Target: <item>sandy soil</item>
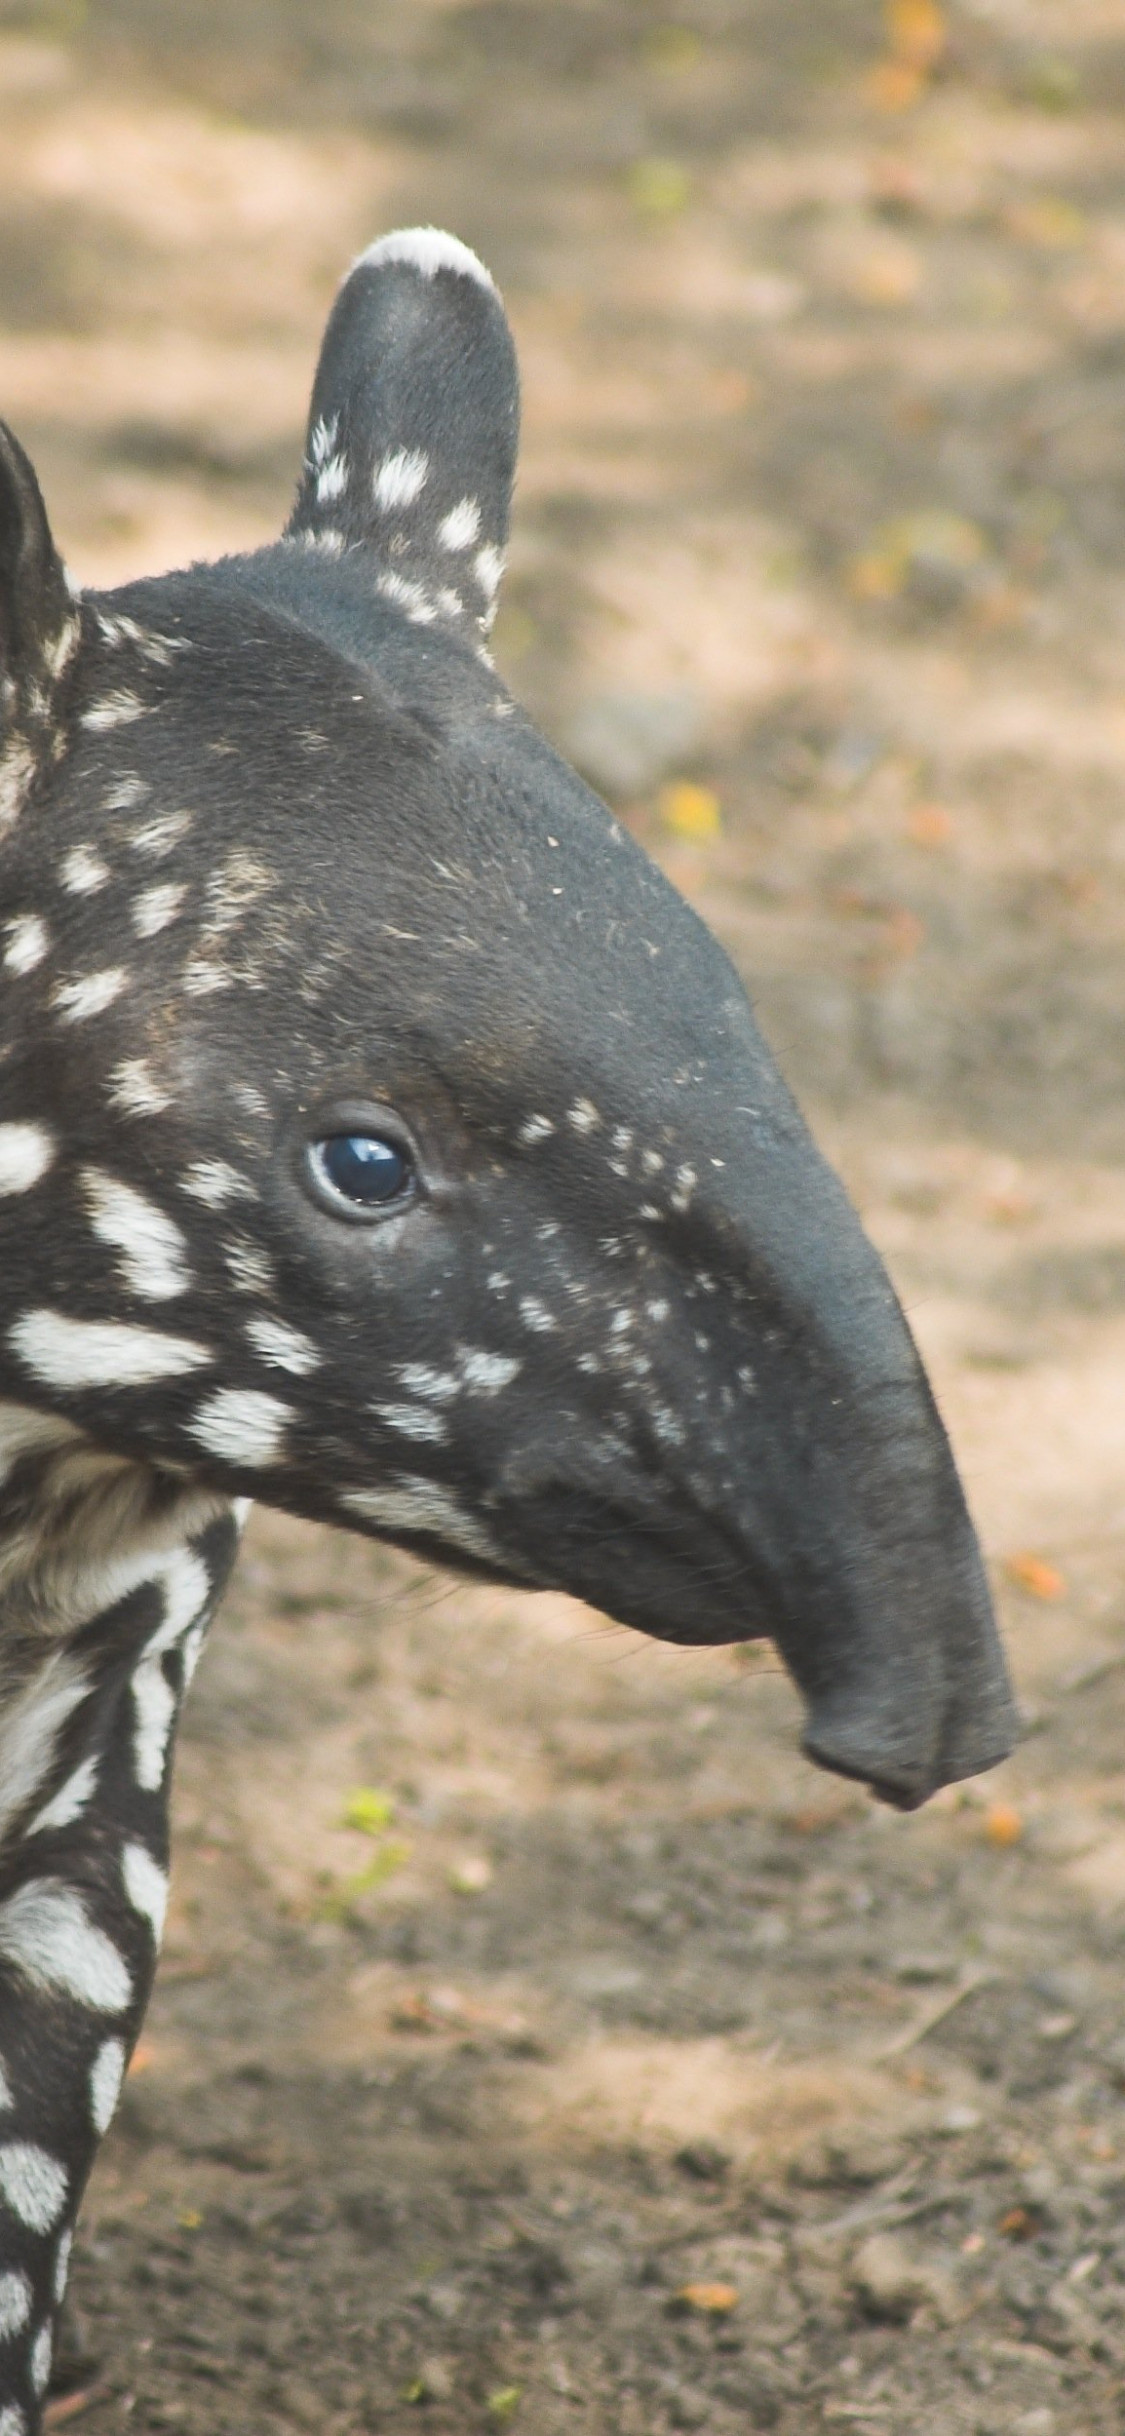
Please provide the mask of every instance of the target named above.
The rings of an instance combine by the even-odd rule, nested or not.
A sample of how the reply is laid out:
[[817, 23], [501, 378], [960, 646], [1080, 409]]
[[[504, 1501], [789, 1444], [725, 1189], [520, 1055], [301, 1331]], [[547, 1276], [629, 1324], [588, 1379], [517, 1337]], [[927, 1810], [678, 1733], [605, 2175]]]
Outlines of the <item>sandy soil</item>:
[[417, 217], [451, 223], [489, 258], [509, 297], [526, 375], [527, 447], [500, 654], [514, 685], [591, 770], [731, 946], [785, 1063], [900, 1282], [961, 1453], [998, 1589], [1031, 1731], [1009, 1766], [902, 1821], [798, 1760], [796, 1702], [769, 1658], [657, 1650], [571, 1606], [455, 1588], [359, 1544], [261, 1519], [195, 1695], [179, 1771], [175, 1912], [152, 2018], [84, 2214], [73, 2350], [55, 2424], [195, 2431], [649, 2436], [856, 2429], [860, 2436], [1110, 2436], [1125, 2411], [1125, 2049], [1121, 1944], [1125, 1886], [1125, 1102], [1120, 1083], [1125, 927], [1125, 7], [1122, 0], [904, 0], [887, 27], [873, 0], [222, 0], [48, 0], [0, 11], [0, 405], [37, 456], [63, 543], [81, 575], [106, 581], [273, 534], [293, 480], [313, 349], [338, 269], [376, 229]]

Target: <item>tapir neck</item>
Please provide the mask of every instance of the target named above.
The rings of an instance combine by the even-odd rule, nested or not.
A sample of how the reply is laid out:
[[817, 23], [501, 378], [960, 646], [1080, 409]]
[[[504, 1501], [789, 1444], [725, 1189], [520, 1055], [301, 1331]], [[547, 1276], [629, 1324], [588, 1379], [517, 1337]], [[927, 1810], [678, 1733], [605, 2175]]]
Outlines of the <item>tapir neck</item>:
[[[167, 1897], [167, 1773], [178, 1710], [237, 1546], [238, 1520], [228, 1502], [183, 1479], [104, 1454], [70, 1425], [24, 1408], [0, 1403], [0, 2122], [0, 2302], [6, 2339], [0, 2347], [0, 2426], [34, 2430], [49, 2377], [55, 2315], [63, 2293], [73, 2223], [99, 2137], [110, 2120], [150, 1990]], [[59, 2071], [79, 2068], [74, 2104], [58, 2105]]]

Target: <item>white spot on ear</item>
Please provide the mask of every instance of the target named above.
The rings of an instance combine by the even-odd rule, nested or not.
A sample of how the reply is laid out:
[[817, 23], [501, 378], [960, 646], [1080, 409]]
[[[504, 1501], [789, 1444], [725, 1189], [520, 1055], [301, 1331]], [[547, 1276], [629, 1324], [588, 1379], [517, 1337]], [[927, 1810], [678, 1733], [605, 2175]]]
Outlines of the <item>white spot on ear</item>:
[[133, 692], [121, 689], [101, 698], [81, 714], [80, 724], [90, 732], [105, 732], [135, 721], [144, 715], [148, 706]]
[[122, 1873], [126, 1894], [134, 1910], [148, 1921], [157, 1946], [162, 1938], [168, 1899], [168, 1876], [141, 1842], [130, 1842], [125, 1846], [122, 1858]]
[[93, 1754], [82, 1761], [51, 1799], [30, 1823], [26, 1831], [28, 1836], [64, 1827], [83, 1814], [96, 1786], [98, 1774], [98, 1759]]
[[123, 1958], [104, 1932], [89, 1917], [76, 1891], [55, 1878], [28, 1881], [0, 1906], [0, 1951], [34, 1984], [69, 1995], [94, 2010], [115, 2014], [126, 2009], [132, 1998], [132, 1980]]
[[0, 1122], [0, 1198], [21, 1194], [33, 1188], [48, 1170], [54, 1159], [56, 1146], [50, 1133], [42, 1126], [29, 1122]]
[[459, 501], [440, 522], [437, 528], [437, 538], [440, 545], [450, 552], [461, 552], [472, 547], [478, 539], [481, 526], [481, 513], [479, 503], [475, 498], [466, 496]]
[[319, 504], [328, 504], [339, 499], [346, 492], [349, 476], [349, 469], [347, 457], [341, 454], [330, 458], [324, 463], [316, 478], [316, 497]]
[[491, 603], [497, 594], [504, 571], [504, 560], [500, 551], [493, 544], [486, 544], [477, 554], [473, 562], [474, 572], [487, 601]]
[[376, 580], [376, 590], [385, 598], [403, 609], [412, 622], [422, 625], [435, 624], [438, 612], [435, 605], [423, 586], [392, 571], [380, 574]]
[[104, 2135], [116, 2110], [125, 2074], [126, 2054], [124, 2043], [118, 2039], [109, 2039], [100, 2047], [90, 2071], [89, 2084], [91, 2119], [99, 2136]]
[[61, 2304], [66, 2288], [73, 2238], [72, 2230], [68, 2227], [63, 2233], [59, 2241], [53, 2277], [53, 2289], [56, 2302]]
[[50, 2376], [53, 2352], [51, 2327], [45, 2323], [41, 2328], [32, 2347], [29, 2365], [30, 2382], [36, 2395], [41, 2396], [46, 2390]]
[[258, 1391], [225, 1389], [217, 1392], [198, 1411], [188, 1426], [189, 1433], [202, 1448], [226, 1461], [253, 1469], [271, 1466], [282, 1458], [285, 1427], [294, 1417], [291, 1407], [278, 1399]]
[[37, 2144], [13, 2142], [0, 2147], [0, 2192], [10, 2208], [30, 2230], [43, 2234], [52, 2230], [63, 2210], [67, 2194], [67, 2176], [61, 2164]]
[[81, 1179], [95, 1236], [121, 1253], [117, 1268], [124, 1283], [136, 1295], [155, 1301], [171, 1299], [185, 1291], [191, 1280], [186, 1263], [188, 1244], [180, 1229], [161, 1208], [128, 1184], [96, 1169], [85, 1169]]
[[[129, 843], [133, 851], [152, 860], [162, 860], [181, 840], [193, 825], [193, 814], [185, 810], [178, 810], [157, 817], [143, 824], [132, 833]], [[148, 791], [141, 782], [134, 782], [140, 785], [142, 795]]]
[[256, 1189], [247, 1177], [228, 1163], [220, 1159], [194, 1161], [179, 1178], [179, 1190], [212, 1209], [218, 1209], [236, 1199], [251, 1200], [257, 1198]]
[[5, 924], [5, 934], [8, 942], [4, 954], [4, 967], [15, 976], [23, 976], [35, 969], [43, 960], [48, 950], [49, 938], [45, 923], [37, 914], [25, 914]]
[[488, 1395], [494, 1395], [510, 1385], [519, 1374], [523, 1366], [520, 1360], [480, 1351], [464, 1352], [461, 1357], [462, 1373], [466, 1387], [470, 1390]]
[[141, 1385], [191, 1372], [210, 1363], [212, 1356], [203, 1344], [144, 1327], [120, 1322], [80, 1321], [43, 1308], [26, 1314], [8, 1331], [8, 1341], [26, 1369], [43, 1384], [63, 1390]]
[[145, 1059], [124, 1060], [111, 1071], [108, 1086], [108, 1096], [111, 1104], [130, 1116], [145, 1116], [163, 1113], [174, 1105], [172, 1095], [157, 1082]]
[[455, 236], [431, 226], [393, 231], [376, 241], [356, 258], [348, 274], [349, 278], [362, 268], [376, 268], [388, 263], [405, 263], [430, 280], [441, 270], [471, 279], [495, 295], [495, 284], [490, 274], [474, 253]]
[[552, 1136], [555, 1131], [554, 1123], [543, 1114], [532, 1114], [519, 1127], [517, 1138], [520, 1143], [530, 1147]]
[[392, 1534], [424, 1533], [494, 1562], [497, 1552], [486, 1531], [460, 1507], [451, 1493], [423, 1478], [399, 1475], [390, 1486], [344, 1492], [338, 1502], [343, 1509]]
[[83, 895], [97, 893], [107, 884], [111, 876], [110, 869], [96, 849], [86, 843], [74, 847], [64, 856], [59, 875], [62, 887], [70, 894]]
[[567, 1120], [573, 1130], [582, 1135], [590, 1135], [602, 1122], [599, 1110], [588, 1098], [579, 1098], [567, 1113]]
[[328, 419], [320, 418], [311, 430], [309, 441], [309, 467], [314, 470], [323, 466], [335, 449], [339, 428], [339, 415]]
[[127, 986], [129, 977], [124, 967], [108, 968], [70, 983], [60, 985], [52, 992], [51, 1003], [59, 1012], [61, 1021], [72, 1023], [85, 1020], [104, 1011], [113, 1004]]
[[26, 2325], [31, 2313], [33, 2295], [29, 2279], [20, 2270], [11, 2270], [0, 2275], [0, 2341], [8, 2340]]
[[428, 477], [430, 458], [422, 451], [399, 448], [385, 454], [375, 472], [373, 482], [373, 494], [376, 507], [383, 512], [408, 507], [417, 499]]
[[299, 1376], [307, 1375], [320, 1366], [322, 1356], [310, 1339], [301, 1332], [282, 1321], [266, 1318], [249, 1320], [244, 1333], [264, 1361], [272, 1366]]
[[155, 885], [138, 893], [131, 905], [132, 924], [139, 936], [146, 938], [156, 936], [175, 919], [181, 910], [187, 894], [186, 884], [169, 883]]

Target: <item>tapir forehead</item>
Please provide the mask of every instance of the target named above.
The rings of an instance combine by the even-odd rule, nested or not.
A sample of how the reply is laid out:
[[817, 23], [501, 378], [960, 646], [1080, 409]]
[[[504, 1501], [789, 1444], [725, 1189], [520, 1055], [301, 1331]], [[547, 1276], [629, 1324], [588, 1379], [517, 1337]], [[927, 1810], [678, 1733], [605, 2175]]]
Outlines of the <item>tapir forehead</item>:
[[175, 918], [137, 941], [141, 994], [197, 1056], [211, 1038], [221, 1055], [277, 1067], [298, 1090], [335, 1078], [378, 1091], [436, 1076], [465, 1112], [518, 1122], [586, 1100], [608, 1117], [716, 1094], [759, 1064], [763, 1091], [777, 1089], [738, 982], [721, 950], [620, 823], [531, 728], [488, 666], [445, 637], [421, 638], [351, 594], [345, 570], [303, 600], [291, 551], [229, 571], [134, 586], [110, 607], [175, 641], [165, 663], [137, 673], [142, 713], [125, 734], [87, 728], [57, 807], [63, 833], [77, 837], [87, 806], [107, 856], [158, 914], [177, 894]]

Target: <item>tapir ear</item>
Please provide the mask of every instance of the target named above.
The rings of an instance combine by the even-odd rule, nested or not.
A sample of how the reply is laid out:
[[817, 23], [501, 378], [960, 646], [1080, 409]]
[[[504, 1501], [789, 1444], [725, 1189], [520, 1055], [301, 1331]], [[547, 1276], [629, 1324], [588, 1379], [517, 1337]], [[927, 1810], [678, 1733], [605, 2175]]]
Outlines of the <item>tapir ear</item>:
[[52, 536], [40, 490], [29, 459], [7, 426], [0, 422], [0, 834], [12, 823], [38, 766], [62, 746], [54, 711], [58, 677], [80, 638], [80, 622]]
[[507, 536], [518, 434], [518, 375], [513, 343], [499, 295], [485, 266], [457, 239], [429, 228], [398, 231], [375, 242], [354, 264], [340, 290], [326, 330], [312, 397], [305, 466], [288, 534], [329, 552], [364, 551], [370, 554], [374, 587], [419, 625], [441, 625], [476, 643], [491, 628]]

